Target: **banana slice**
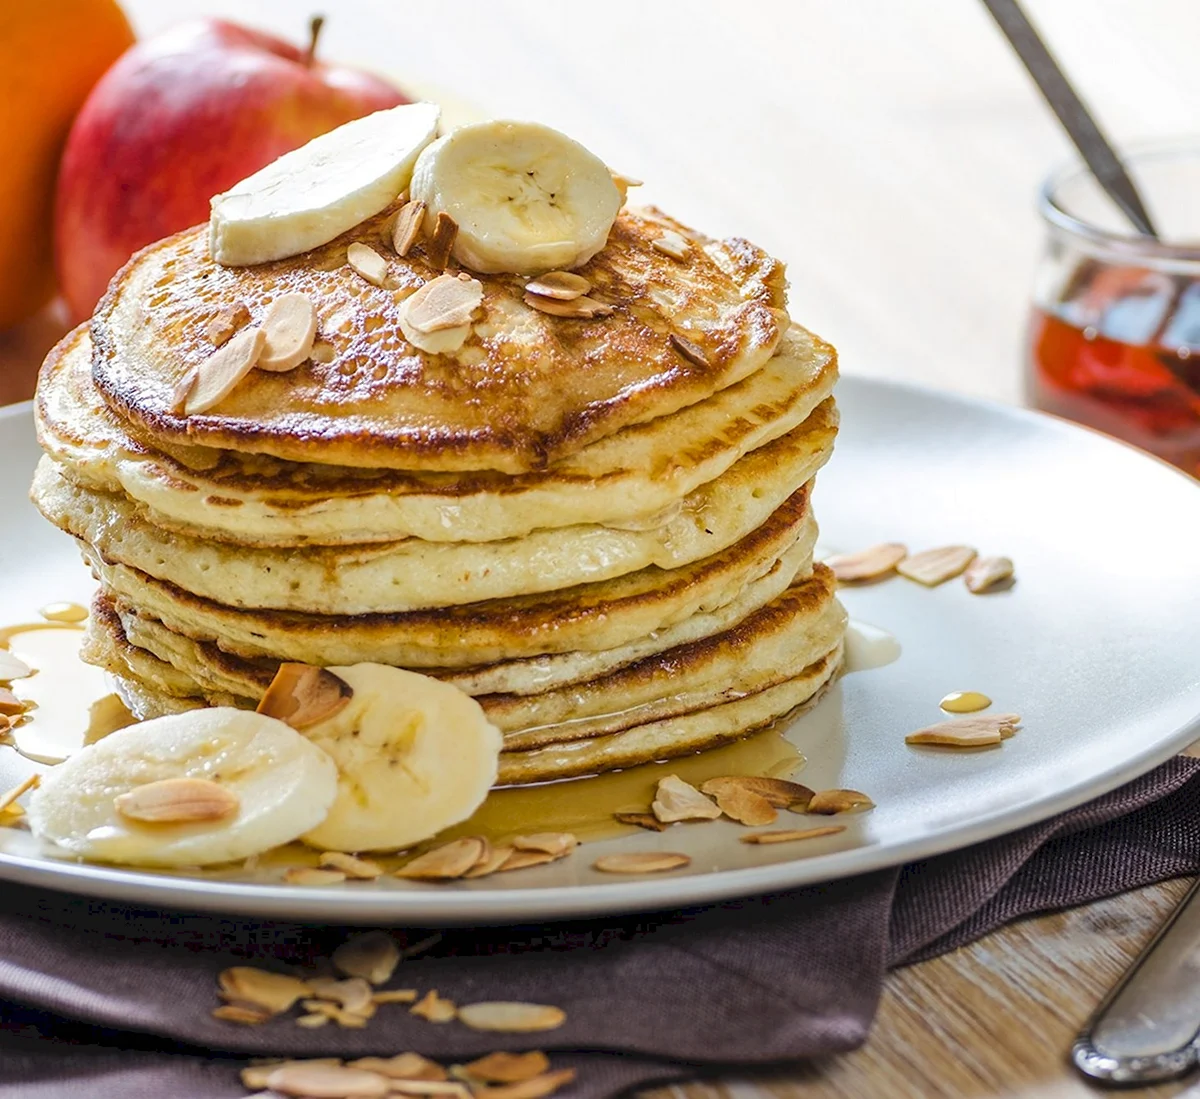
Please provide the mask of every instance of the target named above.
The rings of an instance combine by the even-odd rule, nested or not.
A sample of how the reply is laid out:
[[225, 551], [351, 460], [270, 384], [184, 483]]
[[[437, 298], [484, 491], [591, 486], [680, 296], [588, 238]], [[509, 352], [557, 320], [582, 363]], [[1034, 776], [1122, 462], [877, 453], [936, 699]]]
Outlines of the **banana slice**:
[[215, 262], [228, 266], [247, 266], [293, 256], [322, 245], [386, 208], [408, 184], [417, 155], [435, 138], [441, 110], [431, 103], [414, 103], [383, 110], [345, 124], [284, 155], [211, 200], [210, 253]]
[[330, 718], [304, 729], [304, 735], [335, 760], [339, 772], [337, 797], [324, 820], [303, 836], [304, 841], [320, 849], [358, 852], [396, 850], [409, 846], [469, 817], [484, 800], [496, 778], [502, 737], [473, 699], [456, 688], [425, 676], [384, 665], [367, 663], [327, 669], [352, 687], [351, 701]]
[[604, 247], [623, 198], [606, 165], [586, 148], [558, 131], [532, 122], [490, 121], [464, 126], [430, 144], [418, 157], [409, 190], [413, 199], [426, 202], [426, 232], [431, 231], [439, 213], [447, 213], [459, 226], [452, 253], [463, 266], [482, 273], [533, 274], [581, 266]]
[[29, 802], [28, 819], [33, 832], [84, 858], [115, 863], [164, 867], [214, 864], [242, 859], [295, 839], [321, 822], [338, 792], [337, 768], [330, 758], [302, 735], [275, 718], [229, 708], [198, 709], [130, 726], [84, 748], [47, 774]]

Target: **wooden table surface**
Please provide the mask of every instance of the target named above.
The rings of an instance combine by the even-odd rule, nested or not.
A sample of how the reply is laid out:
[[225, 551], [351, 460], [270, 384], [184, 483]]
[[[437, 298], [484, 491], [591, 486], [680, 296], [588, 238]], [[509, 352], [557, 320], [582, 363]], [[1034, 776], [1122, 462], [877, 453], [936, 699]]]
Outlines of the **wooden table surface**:
[[[642, 196], [712, 234], [744, 234], [790, 262], [792, 315], [837, 344], [845, 371], [907, 379], [1010, 402], [1020, 401], [1022, 327], [1041, 235], [1033, 199], [1047, 169], [1067, 155], [1067, 145], [982, 8], [966, 0], [743, 0], [609, 0], [604, 4], [498, 4], [493, 0], [449, 0], [419, 6], [384, 0], [328, 0], [323, 55], [364, 65], [502, 116], [535, 118], [570, 132], [622, 171], [648, 181]], [[947, 1096], [962, 1099], [1055, 1099], [1094, 1094], [1066, 1065], [1069, 1041], [1099, 998], [1157, 927], [1187, 884], [1175, 882], [1007, 928], [971, 947], [891, 975], [869, 1043], [858, 1052], [784, 1075], [677, 1089], [690, 1097], [770, 1095], [808, 1099]], [[1200, 39], [1200, 5], [1183, 0], [1027, 0], [1027, 8], [1116, 140], [1195, 132], [1194, 47]], [[123, 0], [140, 33], [147, 34], [189, 15], [222, 15], [301, 38], [309, 9], [290, 0]], [[36, 363], [62, 326], [50, 311], [18, 331], [0, 334], [0, 404], [29, 396]], [[1139, 1097], [1192, 1093], [1181, 1085], [1131, 1092]]]

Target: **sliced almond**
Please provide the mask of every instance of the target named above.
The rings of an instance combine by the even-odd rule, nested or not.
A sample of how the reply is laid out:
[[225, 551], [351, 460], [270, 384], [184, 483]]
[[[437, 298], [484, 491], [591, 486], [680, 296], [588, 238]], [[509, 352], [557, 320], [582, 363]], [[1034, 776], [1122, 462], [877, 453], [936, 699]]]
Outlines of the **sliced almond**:
[[643, 181], [614, 171], [610, 170], [610, 174], [620, 194], [621, 205], [624, 206], [627, 199], [628, 191], [631, 188], [643, 185]]
[[0, 811], [6, 811], [15, 805], [17, 799], [29, 791], [37, 788], [40, 783], [40, 774], [32, 774], [19, 784], [0, 795]]
[[651, 808], [657, 819], [664, 823], [692, 820], [715, 819], [721, 817], [721, 809], [713, 801], [676, 775], [669, 775], [659, 781]]
[[317, 315], [313, 303], [305, 294], [287, 293], [274, 300], [263, 318], [262, 327], [265, 337], [264, 347], [256, 365], [258, 369], [274, 372], [287, 372], [311, 356], [317, 329]]
[[295, 1020], [297, 1026], [308, 1029], [315, 1029], [326, 1025], [331, 1021], [329, 1016], [318, 1013], [310, 1013], [298, 1016]]
[[592, 284], [585, 277], [569, 271], [552, 271], [528, 281], [525, 286], [526, 292], [540, 296], [565, 301], [571, 301], [589, 293]]
[[507, 872], [535, 866], [544, 865], [556, 861], [560, 856], [538, 851], [521, 851], [510, 847], [510, 853], [499, 869], [503, 872]]
[[306, 1099], [382, 1099], [390, 1090], [387, 1078], [365, 1070], [339, 1065], [292, 1063], [274, 1069], [267, 1078], [267, 1087], [272, 1091], [291, 1096], [300, 1096]]
[[26, 678], [32, 675], [33, 671], [29, 666], [6, 649], [0, 647], [0, 682], [10, 682], [14, 680]]
[[395, 877], [414, 880], [449, 880], [462, 877], [479, 861], [484, 849], [483, 841], [477, 837], [465, 837], [439, 846], [413, 859], [395, 873]]
[[337, 1003], [343, 1010], [356, 1014], [366, 1014], [373, 1004], [373, 987], [364, 977], [350, 977], [345, 979], [319, 978], [310, 979], [307, 983], [307, 988], [311, 994], [319, 999]]
[[319, 867], [339, 870], [350, 880], [373, 880], [381, 877], [384, 872], [383, 867], [371, 860], [361, 858], [345, 852], [330, 851], [322, 853], [318, 861]]
[[809, 803], [806, 811], [811, 814], [830, 815], [857, 810], [864, 810], [874, 807], [873, 801], [862, 792], [846, 789], [830, 789], [815, 793]]
[[520, 835], [513, 838], [512, 845], [519, 851], [539, 851], [559, 857], [567, 855], [579, 844], [579, 839], [572, 833], [537, 833], [528, 835]]
[[217, 976], [221, 996], [226, 999], [252, 1004], [275, 1015], [286, 1012], [298, 1001], [309, 994], [309, 983], [294, 977], [247, 966], [236, 966], [224, 970]]
[[710, 363], [704, 350], [697, 344], [677, 334], [672, 333], [669, 338], [670, 345], [684, 358], [695, 365], [702, 367], [709, 367]]
[[312, 867], [292, 867], [284, 873], [283, 880], [290, 884], [305, 886], [322, 886], [343, 883], [346, 879], [345, 874], [337, 870]]
[[898, 543], [881, 543], [853, 553], [835, 555], [826, 559], [823, 563], [830, 568], [839, 582], [852, 582], [873, 580], [892, 572], [908, 553], [906, 545]]
[[967, 546], [947, 546], [924, 551], [905, 558], [897, 564], [896, 569], [901, 575], [927, 586], [933, 587], [961, 574], [976, 556], [976, 550]]
[[449, 1075], [442, 1066], [416, 1053], [406, 1052], [388, 1058], [368, 1057], [348, 1062], [348, 1066], [374, 1072], [393, 1080], [446, 1081]]
[[460, 278], [454, 275], [441, 275], [424, 284], [404, 302], [407, 323], [418, 332], [426, 334], [458, 327], [470, 323], [473, 313], [482, 304], [483, 292], [482, 282], [473, 278]]
[[391, 1089], [393, 1094], [402, 1095], [425, 1096], [457, 1096], [461, 1099], [471, 1099], [471, 1092], [463, 1083], [454, 1081], [404, 1080], [392, 1082]]
[[462, 1005], [458, 1012], [459, 1020], [471, 1029], [520, 1033], [550, 1030], [560, 1026], [566, 1021], [566, 1012], [555, 1006], [520, 1002], [493, 1001]]
[[620, 823], [631, 825], [658, 832], [664, 831], [668, 826], [661, 821], [651, 812], [617, 812], [613, 814], [614, 819]]
[[255, 327], [241, 330], [221, 347], [213, 352], [195, 368], [182, 402], [183, 415], [192, 415], [204, 412], [218, 404], [227, 397], [255, 366], [265, 344], [265, 336], [261, 328]]
[[435, 990], [429, 990], [424, 997], [411, 1007], [409, 1013], [424, 1018], [433, 1023], [444, 1023], [452, 1021], [459, 1012], [453, 1001], [441, 998]]
[[451, 216], [443, 211], [438, 213], [433, 230], [425, 249], [427, 259], [430, 265], [439, 269], [444, 269], [448, 263], [458, 232], [458, 224]]
[[722, 776], [707, 780], [699, 787], [703, 793], [715, 797], [731, 787], [739, 787], [757, 795], [776, 808], [796, 809], [807, 804], [814, 794], [810, 788], [802, 784], [783, 779], [766, 776]]
[[346, 256], [348, 265], [362, 277], [375, 286], [383, 287], [387, 279], [388, 265], [385, 258], [369, 246], [360, 242], [354, 242], [348, 246]]
[[114, 805], [118, 813], [131, 820], [154, 823], [176, 823], [220, 820], [236, 814], [240, 806], [238, 797], [223, 786], [208, 779], [177, 777], [140, 785], [114, 798]]
[[515, 848], [508, 845], [489, 845], [485, 853], [463, 877], [469, 879], [473, 879], [488, 876], [502, 869], [510, 857], [514, 854]]
[[406, 257], [420, 234], [425, 216], [426, 204], [418, 199], [406, 203], [400, 210], [395, 220], [392, 233], [392, 244], [397, 256]]
[[267, 1086], [266, 1082], [271, 1073], [277, 1069], [287, 1066], [304, 1065], [338, 1065], [342, 1062], [337, 1058], [316, 1058], [306, 1059], [277, 1060], [254, 1064], [242, 1069], [240, 1073], [241, 1083], [248, 1088], [261, 1089]]
[[906, 744], [971, 748], [998, 744], [1013, 735], [1021, 720], [1018, 714], [973, 714], [938, 723], [909, 734], [905, 739]]
[[470, 1078], [488, 1083], [515, 1083], [541, 1075], [549, 1069], [550, 1063], [545, 1053], [536, 1050], [523, 1053], [494, 1052], [462, 1066], [464, 1074]]
[[397, 1004], [408, 1004], [415, 1003], [418, 998], [418, 992], [413, 989], [394, 989], [374, 992], [372, 1000], [376, 1005]]
[[17, 698], [8, 688], [0, 688], [0, 715], [7, 716], [14, 716], [24, 713], [27, 708], [27, 703]]
[[977, 557], [964, 572], [964, 582], [969, 591], [976, 594], [982, 593], [1002, 582], [1012, 578], [1014, 571], [1014, 564], [1010, 558], [1002, 556]]
[[333, 716], [349, 704], [354, 692], [349, 684], [326, 669], [306, 664], [285, 662], [281, 664], [275, 676], [257, 707], [257, 712], [281, 720], [296, 730], [305, 729]]
[[[374, 985], [384, 984], [392, 977], [401, 959], [400, 949], [394, 938], [384, 931], [370, 931], [350, 938], [335, 949], [331, 957], [332, 964], [338, 971], [348, 977], [362, 978]], [[344, 865], [335, 867], [346, 873]]]
[[482, 1099], [544, 1099], [575, 1079], [576, 1073], [574, 1069], [563, 1069], [546, 1073], [518, 1082], [475, 1090], [474, 1094]]
[[776, 830], [768, 832], [754, 833], [741, 836], [741, 842], [749, 844], [765, 845], [797, 841], [822, 837], [841, 833], [845, 831], [845, 826], [827, 826], [801, 830], [793, 829]]
[[443, 933], [435, 932], [414, 943], [406, 945], [402, 951], [403, 959], [409, 959], [426, 953], [443, 940]]
[[590, 319], [606, 316], [613, 312], [613, 306], [596, 300], [587, 296], [581, 296], [568, 300], [562, 300], [541, 295], [526, 291], [523, 299], [526, 304], [541, 312], [558, 317], [577, 319]]
[[652, 249], [673, 259], [682, 262], [689, 257], [691, 249], [689, 242], [679, 233], [670, 229], [666, 229], [656, 238], [651, 241]]
[[600, 857], [593, 864], [593, 868], [601, 872], [619, 874], [640, 874], [666, 872], [685, 867], [692, 861], [689, 856], [677, 853], [657, 852], [630, 852], [622, 854], [614, 854]]
[[250, 311], [244, 303], [240, 302], [223, 307], [206, 325], [206, 334], [215, 347], [220, 347], [225, 343], [238, 331], [247, 325], [251, 319]]
[[722, 788], [716, 795], [715, 799], [718, 806], [726, 816], [739, 823], [753, 827], [759, 827], [772, 824], [777, 820], [778, 812], [767, 799], [741, 785], [731, 785]]
[[224, 1004], [210, 1011], [211, 1016], [219, 1020], [246, 1025], [258, 1025], [269, 1021], [272, 1017], [271, 1013], [262, 1010], [248, 1005], [236, 1004]]

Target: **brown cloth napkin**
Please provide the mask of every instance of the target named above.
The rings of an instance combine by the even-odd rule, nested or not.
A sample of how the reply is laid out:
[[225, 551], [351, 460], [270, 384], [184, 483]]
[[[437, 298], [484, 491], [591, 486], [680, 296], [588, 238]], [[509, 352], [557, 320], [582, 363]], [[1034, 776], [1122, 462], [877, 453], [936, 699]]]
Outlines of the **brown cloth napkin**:
[[[455, 1023], [435, 1025], [409, 1015], [402, 1006], [383, 1007], [366, 1029], [300, 1029], [286, 1017], [256, 1028], [212, 1020], [217, 972], [230, 964], [310, 965], [347, 937], [348, 929], [154, 911], [5, 885], [0, 896], [0, 1096], [36, 1099], [82, 1094], [95, 1099], [216, 1099], [245, 1095], [236, 1073], [248, 1056], [388, 1055], [412, 1049], [448, 1063], [499, 1049], [548, 1049], [555, 1064], [576, 1066], [578, 1081], [557, 1094], [563, 1099], [595, 1099], [653, 1083], [785, 1064], [854, 1048], [866, 1040], [886, 970], [950, 950], [1016, 918], [1085, 902], [1200, 869], [1200, 761], [1180, 757], [1099, 800], [1003, 838], [896, 869], [813, 887], [667, 913], [539, 926], [451, 929], [431, 954], [405, 961], [392, 985], [436, 990], [458, 1003], [504, 998], [558, 1004], [569, 1018], [560, 1030], [532, 1035], [482, 1035]], [[407, 929], [396, 933], [414, 942], [428, 930]]]

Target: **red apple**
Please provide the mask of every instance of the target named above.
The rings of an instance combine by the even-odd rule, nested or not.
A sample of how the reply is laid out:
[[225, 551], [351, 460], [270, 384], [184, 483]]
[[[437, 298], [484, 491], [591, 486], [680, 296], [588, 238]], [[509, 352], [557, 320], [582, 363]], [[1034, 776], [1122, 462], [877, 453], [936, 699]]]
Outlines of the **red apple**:
[[350, 120], [409, 100], [390, 84], [365, 72], [325, 65], [312, 57], [320, 21], [314, 20], [313, 41], [307, 51], [270, 35], [218, 19], [186, 23], [133, 46], [103, 75], [75, 119], [66, 145], [58, 178], [55, 217], [55, 258], [61, 289], [77, 321], [89, 316], [112, 276], [136, 249], [209, 218], [209, 199], [294, 148]]

